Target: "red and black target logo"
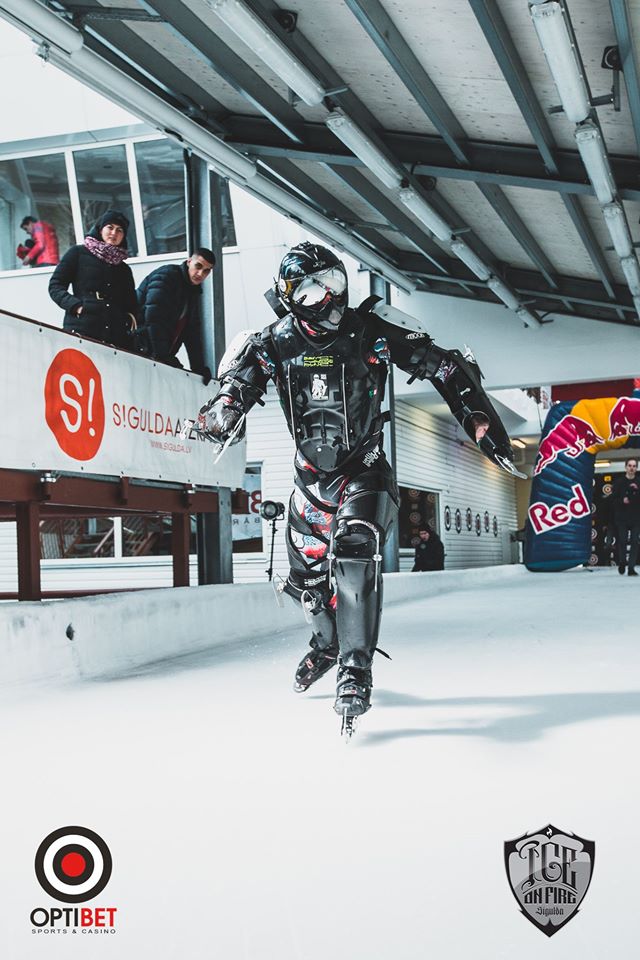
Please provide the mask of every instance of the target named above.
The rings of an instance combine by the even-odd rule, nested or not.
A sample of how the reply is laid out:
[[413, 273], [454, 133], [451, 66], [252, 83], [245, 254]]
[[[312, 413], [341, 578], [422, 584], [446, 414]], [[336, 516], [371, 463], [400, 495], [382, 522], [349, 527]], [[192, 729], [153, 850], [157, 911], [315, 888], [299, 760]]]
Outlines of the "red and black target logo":
[[106, 843], [96, 832], [83, 827], [69, 826], [53, 831], [44, 839], [38, 848], [35, 858], [35, 870], [38, 881], [47, 894], [59, 901], [70, 903], [81, 903], [96, 897], [106, 886], [112, 873], [112, 857]]

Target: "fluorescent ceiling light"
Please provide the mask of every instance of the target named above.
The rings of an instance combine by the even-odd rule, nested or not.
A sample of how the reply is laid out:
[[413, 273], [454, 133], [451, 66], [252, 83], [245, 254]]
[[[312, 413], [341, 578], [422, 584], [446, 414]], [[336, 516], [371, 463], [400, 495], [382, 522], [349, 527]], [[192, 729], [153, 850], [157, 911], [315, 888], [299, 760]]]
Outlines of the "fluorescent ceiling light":
[[452, 228], [419, 194], [412, 186], [399, 190], [399, 197], [402, 203], [439, 239], [445, 242], [450, 242], [453, 234]]
[[325, 89], [312, 74], [241, 0], [205, 0], [209, 8], [292, 90], [308, 105], [320, 105], [325, 97]]
[[561, 6], [558, 2], [548, 2], [530, 7], [531, 15], [540, 43], [559, 94], [563, 109], [568, 119], [575, 123], [580, 123], [588, 116], [591, 108], [586, 84]]
[[592, 184], [599, 203], [603, 205], [610, 203], [614, 200], [616, 193], [616, 187], [609, 163], [605, 146], [599, 128], [591, 121], [587, 121], [575, 129], [575, 139], [584, 164]]
[[634, 298], [640, 297], [640, 267], [635, 255], [620, 259], [620, 264], [624, 273], [630, 292]]
[[635, 296], [633, 297], [634, 303], [634, 305], [639, 318], [640, 318], [640, 296]]
[[484, 281], [488, 280], [491, 275], [491, 271], [476, 253], [463, 241], [458, 239], [452, 242], [451, 248], [457, 257], [462, 260], [475, 275], [480, 279]]
[[528, 327], [537, 327], [542, 326], [542, 323], [535, 314], [534, 314], [524, 306], [519, 306], [515, 311], [520, 320]]
[[497, 297], [511, 309], [518, 310], [521, 306], [520, 302], [506, 284], [496, 277], [490, 277], [487, 284]]
[[604, 468], [607, 468], [611, 466], [611, 461], [607, 460], [596, 460], [596, 466]]
[[526, 443], [522, 440], [518, 438], [513, 438], [511, 441], [512, 446], [513, 446], [520, 449], [526, 449]]
[[362, 162], [385, 186], [392, 189], [400, 186], [403, 174], [381, 151], [365, 133], [348, 117], [339, 111], [335, 111], [326, 118], [325, 123], [329, 128]]
[[621, 258], [626, 258], [632, 256], [633, 252], [633, 247], [630, 233], [624, 210], [621, 203], [614, 202], [603, 206], [602, 211], [617, 255]]

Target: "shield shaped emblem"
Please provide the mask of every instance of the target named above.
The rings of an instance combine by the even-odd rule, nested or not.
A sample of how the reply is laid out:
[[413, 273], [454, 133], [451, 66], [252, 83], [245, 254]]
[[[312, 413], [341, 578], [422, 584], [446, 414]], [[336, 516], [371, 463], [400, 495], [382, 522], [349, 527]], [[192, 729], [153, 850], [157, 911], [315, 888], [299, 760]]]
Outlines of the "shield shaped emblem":
[[506, 870], [511, 889], [524, 915], [544, 933], [550, 937], [574, 917], [588, 890], [593, 870], [595, 851], [595, 843], [570, 832], [565, 832], [549, 824], [539, 830], [525, 834], [514, 840], [506, 841], [504, 846]]

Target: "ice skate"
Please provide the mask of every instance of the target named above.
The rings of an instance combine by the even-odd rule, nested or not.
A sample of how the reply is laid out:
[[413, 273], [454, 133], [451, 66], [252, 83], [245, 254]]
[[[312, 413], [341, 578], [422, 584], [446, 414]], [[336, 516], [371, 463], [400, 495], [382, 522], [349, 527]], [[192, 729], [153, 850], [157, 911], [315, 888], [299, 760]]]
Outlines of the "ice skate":
[[369, 710], [372, 685], [372, 676], [370, 668], [359, 668], [341, 665], [339, 668], [334, 709], [342, 718], [341, 734], [349, 740], [355, 731], [355, 726], [357, 718]]
[[338, 656], [338, 646], [332, 646], [325, 648], [319, 648], [316, 642], [311, 640], [311, 649], [304, 656], [297, 668], [293, 688], [295, 692], [303, 692], [335, 666]]

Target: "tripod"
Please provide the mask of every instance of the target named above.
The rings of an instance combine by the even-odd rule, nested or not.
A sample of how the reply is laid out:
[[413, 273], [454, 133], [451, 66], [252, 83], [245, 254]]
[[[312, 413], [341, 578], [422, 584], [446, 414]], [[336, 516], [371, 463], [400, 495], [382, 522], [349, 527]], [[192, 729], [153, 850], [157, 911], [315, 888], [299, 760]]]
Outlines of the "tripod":
[[276, 525], [279, 518], [276, 517], [270, 521], [271, 525], [271, 534], [270, 555], [269, 566], [266, 571], [269, 581], [271, 581], [273, 576], [273, 567], [274, 545], [277, 529]]

